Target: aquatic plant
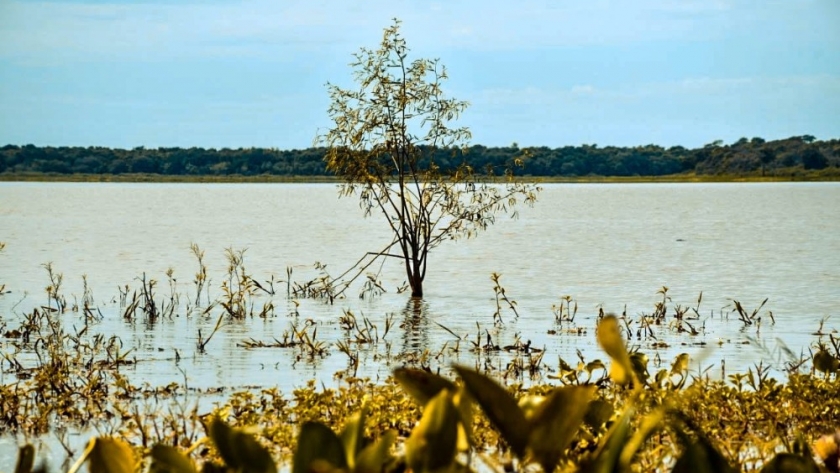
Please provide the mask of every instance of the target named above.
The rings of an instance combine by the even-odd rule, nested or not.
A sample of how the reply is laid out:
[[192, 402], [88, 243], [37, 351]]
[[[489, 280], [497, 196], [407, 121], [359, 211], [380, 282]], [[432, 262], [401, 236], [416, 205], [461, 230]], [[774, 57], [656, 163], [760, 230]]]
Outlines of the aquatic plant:
[[[624, 328], [617, 317], [606, 313], [597, 326], [597, 341], [609, 358], [609, 365], [596, 360], [568, 370], [576, 373], [559, 386], [538, 385], [526, 390], [517, 384], [505, 386], [478, 369], [455, 365], [456, 381], [422, 369], [398, 368], [392, 380], [378, 386], [351, 376], [339, 390], [315, 389], [314, 383], [294, 391], [291, 401], [275, 390], [233, 393], [229, 401], [203, 416], [195, 407], [163, 412], [156, 408], [144, 411], [129, 400], [140, 392], [120, 378], [111, 378], [129, 396], [110, 399], [88, 390], [94, 412], [51, 413], [69, 420], [113, 410], [122, 414], [124, 426], [112, 435], [93, 438], [70, 471], [87, 461], [92, 473], [136, 471], [142, 457], [148, 458], [149, 471], [197, 472], [196, 459], [201, 458], [203, 472], [230, 468], [237, 471], [276, 472], [276, 454], [292, 461], [292, 471], [450, 471], [474, 471], [479, 461], [483, 471], [529, 471], [531, 463], [546, 471], [733, 471], [744, 468], [766, 471], [837, 471], [837, 420], [840, 416], [840, 383], [807, 374], [791, 374], [786, 383], [779, 383], [760, 367], [724, 382], [697, 377], [687, 384], [688, 356], [678, 355], [671, 366], [650, 377], [644, 356], [626, 351]], [[34, 450], [28, 445], [21, 449], [18, 471], [32, 471]], [[0, 419], [9, 420], [8, 392], [4, 392]], [[53, 381], [61, 381], [68, 372], [41, 370], [53, 373]], [[25, 400], [33, 395], [31, 391], [14, 397]], [[67, 355], [53, 350], [52, 355], [63, 360]], [[607, 374], [592, 380], [595, 369]], [[53, 404], [70, 393], [51, 397]], [[107, 371], [120, 363], [101, 365]], [[62, 337], [55, 331], [45, 336]]]
[[[348, 359], [347, 369], [336, 374], [337, 389], [317, 388], [313, 382], [290, 393], [258, 387], [233, 391], [214, 408], [199, 409], [193, 396], [225, 393], [224, 388], [189, 389], [186, 382], [162, 386], [134, 385], [121, 369], [142, 362], [119, 338], [95, 333], [101, 315], [84, 283], [81, 314], [61, 313], [57, 307], [63, 292], [50, 290], [48, 304], [19, 315], [18, 326], [0, 320], [0, 334], [4, 339], [0, 368], [13, 379], [0, 387], [0, 434], [15, 434], [25, 438], [53, 435], [70, 459], [86, 461], [97, 471], [96, 455], [130, 455], [133, 460], [119, 465], [163, 471], [218, 471], [223, 466], [248, 469], [250, 464], [218, 442], [230, 442], [263, 457], [256, 471], [273, 471], [277, 462], [293, 462], [295, 472], [311, 467], [360, 471], [439, 470], [528, 471], [532, 468], [587, 471], [723, 471], [733, 467], [777, 472], [793, 463], [797, 471], [813, 471], [812, 454], [824, 459], [819, 466], [837, 472], [837, 423], [840, 418], [840, 341], [821, 320], [810, 356], [798, 357], [782, 349], [772, 371], [761, 361], [743, 373], [732, 373], [715, 382], [686, 352], [662, 361], [659, 350], [662, 335], [702, 333], [705, 325], [698, 322], [702, 292], [695, 307], [672, 306], [665, 287], [652, 315], [614, 316], [599, 310], [595, 335], [607, 358], [585, 357], [579, 350], [575, 364], [559, 358], [556, 368], [548, 365], [541, 350], [520, 334], [476, 322], [476, 332], [463, 336], [436, 322], [453, 337], [440, 347], [394, 353], [387, 337], [395, 326], [393, 313], [385, 317], [383, 331], [372, 318], [347, 309], [328, 323], [340, 334], [338, 340], [324, 339], [322, 325], [295, 310], [283, 335], [268, 341], [249, 339], [236, 344], [247, 349], [282, 349], [298, 363], [316, 363], [336, 349]], [[221, 328], [259, 315], [255, 295], [272, 293], [271, 278], [260, 290], [246, 271], [239, 252], [228, 274], [227, 287], [244, 294], [222, 294], [219, 301], [244, 301], [245, 315], [237, 319], [215, 301], [187, 316], [217, 321], [209, 336], [198, 335], [199, 354]], [[138, 291], [119, 290], [130, 320], [154, 318], [165, 324], [179, 302], [173, 271], [167, 271], [170, 295], [156, 295], [156, 285], [143, 274]], [[557, 336], [587, 337], [593, 328], [576, 321], [572, 297], [566, 297], [554, 312]], [[372, 381], [355, 377], [366, 356], [390, 366], [399, 366], [392, 379]], [[67, 433], [92, 430], [100, 434], [80, 458]], [[763, 313], [737, 311], [739, 323], [753, 328]], [[33, 469], [34, 448], [21, 449], [21, 472]], [[503, 309], [507, 296], [496, 276], [496, 311]], [[53, 269], [47, 272], [52, 288], [61, 288], [61, 276]], [[647, 345], [626, 348], [632, 339], [649, 341]], [[324, 445], [333, 445], [327, 458], [318, 455]], [[772, 376], [786, 366], [783, 382]], [[71, 326], [75, 316], [83, 325]]]
[[[45, 306], [45, 310], [56, 311], [62, 314], [65, 310], [67, 305], [65, 297], [61, 293], [61, 288], [63, 280], [63, 274], [56, 271], [53, 266], [51, 261], [42, 265], [48, 274], [50, 284], [45, 289], [47, 296], [47, 305]], [[55, 307], [52, 306], [54, 302]]]
[[494, 324], [505, 325], [502, 316], [502, 307], [501, 302], [504, 301], [507, 306], [517, 319], [519, 318], [519, 314], [516, 308], [517, 302], [508, 298], [505, 289], [500, 282], [501, 274], [493, 272], [490, 278], [494, 285], [493, 288], [495, 299], [496, 309], [493, 315]]
[[[0, 283], [0, 296], [4, 295], [5, 293], [5, 284], [1, 282]], [[4, 250], [6, 245], [4, 242], [0, 241], [0, 253], [1, 255]]]
[[[204, 262], [204, 251], [198, 245], [198, 244], [194, 242], [190, 244], [190, 249], [197, 260], [199, 267], [194, 277], [195, 293], [194, 305], [197, 307], [201, 307], [201, 298], [202, 290], [207, 283], [209, 290], [209, 281], [207, 272], [207, 268]], [[208, 293], [207, 298], [209, 305], [209, 295]]]

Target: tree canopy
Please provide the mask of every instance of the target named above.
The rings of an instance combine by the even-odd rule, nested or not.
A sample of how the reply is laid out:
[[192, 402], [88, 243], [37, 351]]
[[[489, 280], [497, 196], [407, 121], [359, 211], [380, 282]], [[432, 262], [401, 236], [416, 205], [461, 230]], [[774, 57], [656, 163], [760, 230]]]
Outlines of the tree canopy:
[[[430, 150], [423, 159], [433, 159], [442, 172], [448, 172], [463, 161], [465, 153], [477, 170], [492, 166], [500, 169], [527, 150], [529, 154], [518, 174], [526, 176], [658, 176], [691, 172], [703, 175], [760, 173], [763, 166], [767, 174], [805, 168], [807, 164], [811, 168], [840, 166], [840, 139], [818, 140], [807, 134], [769, 142], [757, 137], [727, 145], [720, 142], [693, 149], [677, 146], [667, 148], [652, 144], [643, 146], [625, 147], [587, 145], [556, 147], [489, 147], [478, 144], [455, 150]], [[197, 147], [187, 148], [174, 147], [121, 149], [95, 146], [85, 147], [59, 147], [9, 144], [0, 148], [0, 173], [114, 174], [141, 173], [175, 176], [333, 176], [323, 161], [326, 148], [286, 150], [263, 148], [214, 149]]]
[[[380, 214], [393, 232], [392, 244], [357, 263], [358, 271], [347, 280], [338, 282], [341, 291], [377, 259], [395, 257], [403, 262], [412, 297], [422, 297], [429, 252], [444, 241], [471, 237], [488, 228], [499, 214], [514, 213], [518, 203], [532, 204], [540, 190], [538, 186], [513, 180], [511, 165], [522, 165], [519, 156], [499, 167], [489, 165], [478, 169], [472, 155], [462, 152], [470, 135], [469, 128], [452, 125], [469, 104], [444, 95], [443, 84], [447, 77], [446, 69], [437, 60], [427, 59], [408, 60], [409, 50], [399, 31], [399, 21], [395, 20], [392, 26], [385, 29], [382, 41], [377, 49], [362, 48], [352, 64], [356, 86], [352, 89], [329, 85], [331, 104], [328, 113], [334, 125], [320, 139], [327, 149], [325, 156], [326, 168], [341, 179], [340, 196], [357, 196], [366, 216]], [[447, 154], [451, 157], [442, 168], [437, 159]]]

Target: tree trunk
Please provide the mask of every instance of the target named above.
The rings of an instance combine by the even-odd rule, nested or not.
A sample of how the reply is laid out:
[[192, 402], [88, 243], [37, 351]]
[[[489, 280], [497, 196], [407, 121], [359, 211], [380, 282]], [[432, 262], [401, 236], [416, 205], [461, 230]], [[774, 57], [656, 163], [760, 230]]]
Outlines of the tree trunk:
[[423, 298], [423, 281], [419, 274], [415, 273], [409, 276], [409, 283], [412, 290], [411, 298]]
[[420, 262], [416, 256], [416, 250], [414, 255], [406, 266], [408, 274], [407, 275], [412, 292], [411, 297], [414, 298], [423, 298], [423, 275], [421, 271], [421, 267]]

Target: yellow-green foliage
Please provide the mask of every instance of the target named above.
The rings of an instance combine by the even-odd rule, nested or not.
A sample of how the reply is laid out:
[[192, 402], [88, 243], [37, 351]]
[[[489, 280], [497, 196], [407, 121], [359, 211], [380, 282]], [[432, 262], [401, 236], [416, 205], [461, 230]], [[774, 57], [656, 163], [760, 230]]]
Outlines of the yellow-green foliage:
[[[793, 374], [782, 384], [758, 368], [724, 382], [698, 379], [681, 390], [676, 383], [651, 383], [640, 375], [615, 332], [616, 318], [608, 315], [600, 322], [598, 340], [612, 360], [612, 379], [597, 384], [542, 385], [526, 389], [504, 385], [472, 369], [456, 366], [457, 382], [419, 369], [397, 369], [394, 378], [377, 385], [365, 379], [346, 378], [338, 389], [318, 389], [313, 382], [293, 392], [290, 399], [275, 389], [234, 393], [228, 402], [204, 416], [195, 410], [145, 411], [111, 398], [112, 408], [123, 413], [123, 424], [116, 437], [94, 438], [71, 470], [75, 472], [86, 460], [92, 473], [142, 470], [188, 473], [195, 471], [198, 459], [204, 471], [238, 471], [276, 473], [276, 462], [292, 462], [293, 472], [322, 471], [371, 472], [398, 471], [471, 471], [481, 457], [481, 470], [525, 469], [532, 462], [546, 471], [735, 471], [739, 469], [794, 472], [837, 471], [839, 434], [834, 434], [840, 420], [840, 381], [820, 376]], [[22, 447], [17, 472], [32, 472], [32, 447]], [[3, 419], [8, 421], [8, 386], [3, 386]], [[39, 425], [19, 421], [27, 416], [18, 413], [18, 427]], [[670, 372], [678, 371], [683, 363], [678, 356]], [[812, 444], [820, 463], [813, 461]]]

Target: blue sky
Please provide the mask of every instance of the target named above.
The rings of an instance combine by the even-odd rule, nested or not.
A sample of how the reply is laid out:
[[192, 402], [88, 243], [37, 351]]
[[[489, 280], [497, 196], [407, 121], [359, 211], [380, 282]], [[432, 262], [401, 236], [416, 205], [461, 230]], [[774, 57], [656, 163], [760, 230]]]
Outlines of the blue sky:
[[720, 139], [729, 144], [744, 136], [774, 139], [810, 133], [820, 139], [840, 138], [840, 0], [573, 0], [505, 2], [492, 0], [436, 1], [378, 0], [356, 1], [291, 0], [129, 1], [44, 1], [0, 0], [0, 144], [135, 146], [270, 147], [286, 149], [311, 147], [315, 136], [329, 126], [326, 82], [351, 86], [350, 56], [362, 46], [377, 47], [382, 31], [396, 16], [403, 21], [402, 31], [415, 57], [438, 57], [451, 73], [444, 92], [472, 104], [459, 123], [471, 127], [473, 144], [559, 147], [584, 144], [632, 146], [648, 144], [698, 146]]

